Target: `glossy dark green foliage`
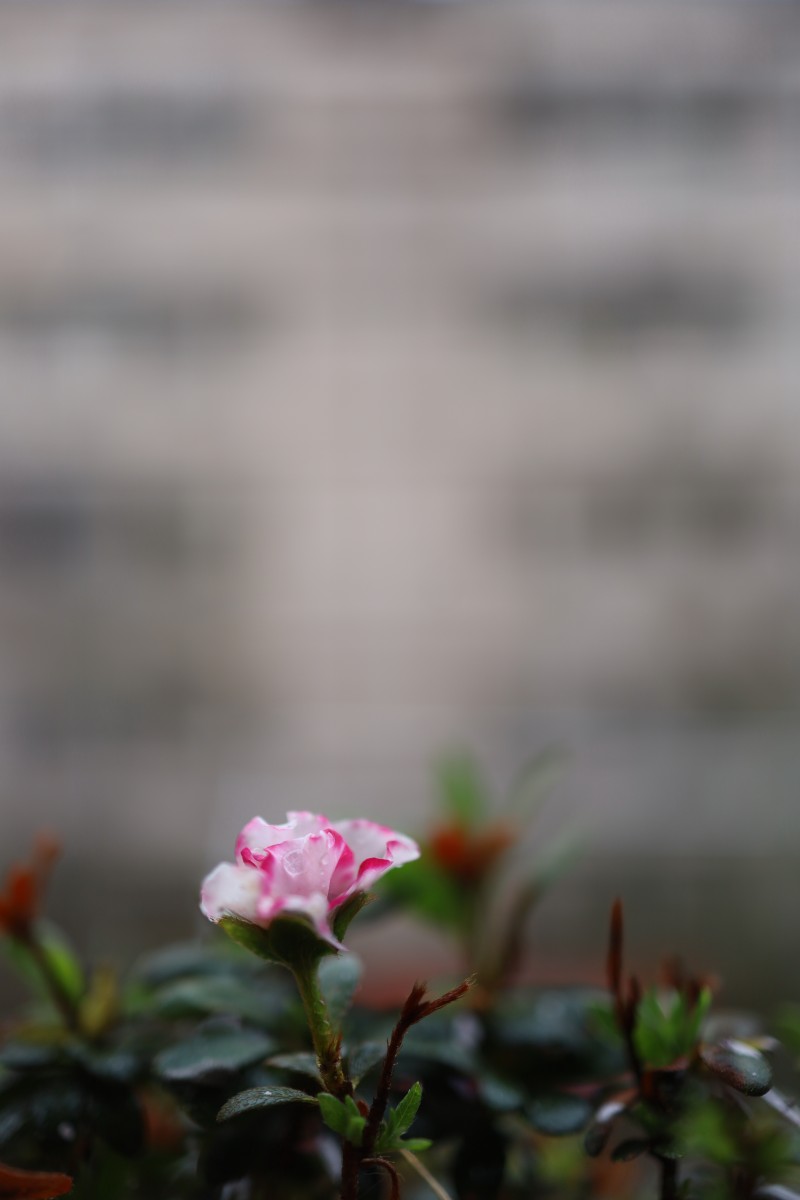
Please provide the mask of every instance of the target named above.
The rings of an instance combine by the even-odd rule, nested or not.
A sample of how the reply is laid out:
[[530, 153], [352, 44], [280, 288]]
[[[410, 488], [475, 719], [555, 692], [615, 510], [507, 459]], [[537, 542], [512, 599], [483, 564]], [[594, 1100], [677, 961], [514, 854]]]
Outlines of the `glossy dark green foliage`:
[[136, 965], [125, 993], [126, 1010], [133, 1016], [142, 1019], [155, 1018], [162, 1022], [218, 1015], [232, 1016], [266, 1028], [273, 1027], [281, 1021], [295, 997], [291, 981], [281, 969], [268, 966], [224, 937], [219, 936], [203, 943], [178, 944], [147, 957]]
[[[76, 1172], [75, 1200], [337, 1200], [343, 1140], [372, 1160], [361, 1168], [359, 1200], [386, 1200], [396, 1183], [381, 1156], [397, 1174], [401, 1200], [421, 1200], [432, 1192], [410, 1170], [406, 1152], [417, 1154], [453, 1200], [591, 1200], [612, 1194], [616, 1178], [637, 1180], [618, 1200], [681, 1200], [800, 1200], [800, 1108], [772, 1088], [772, 1067], [752, 1021], [733, 1038], [710, 1016], [711, 992], [674, 969], [670, 987], [642, 990], [623, 968], [621, 906], [616, 907], [609, 987], [511, 988], [508, 972], [487, 970], [468, 1000], [409, 1026], [391, 1073], [382, 1071], [397, 1012], [371, 1012], [360, 1001], [361, 962], [351, 953], [340, 953], [303, 918], [283, 917], [267, 929], [231, 919], [201, 942], [168, 947], [140, 961], [125, 979], [113, 980], [104, 1020], [84, 1023], [86, 992], [97, 972], [84, 972], [67, 942], [52, 929], [44, 929], [46, 958], [79, 1018], [71, 1022], [38, 984], [35, 1004], [0, 1047], [0, 1160]], [[387, 877], [387, 891], [413, 911], [458, 934], [465, 952], [476, 930], [502, 946], [508, 930], [481, 923], [514, 855], [515, 820], [536, 808], [559, 763], [548, 755], [521, 776], [504, 806], [493, 803], [478, 769], [465, 757], [450, 759], [437, 775], [445, 852], [439, 865], [430, 858]], [[348, 1082], [326, 1093], [292, 975], [297, 966], [316, 968]], [[530, 855], [518, 917], [550, 877], [538, 856]], [[800, 1011], [783, 1016], [787, 1048], [800, 1056]], [[338, 938], [368, 898], [359, 893], [335, 915]], [[389, 1099], [367, 1134], [368, 1112], [381, 1080]], [[31, 957], [15, 948], [9, 957], [23, 978], [33, 978]], [[154, 1139], [154, 1108], [166, 1114], [164, 1127]]]
[[700, 1048], [700, 1058], [707, 1069], [737, 1091], [749, 1096], [763, 1096], [772, 1086], [773, 1071], [769, 1062], [761, 1052], [746, 1043], [733, 1040], [726, 1040], [716, 1044], [705, 1045]]
[[316, 1104], [314, 1097], [297, 1089], [280, 1086], [263, 1086], [245, 1090], [237, 1094], [224, 1104], [217, 1115], [217, 1120], [221, 1122], [254, 1110], [261, 1110], [290, 1103], [299, 1103]]
[[591, 1117], [593, 1109], [591, 1103], [583, 1097], [564, 1092], [550, 1092], [534, 1096], [524, 1109], [531, 1124], [538, 1132], [551, 1136], [565, 1136], [579, 1133], [585, 1128]]
[[219, 1082], [245, 1068], [264, 1060], [274, 1047], [274, 1041], [262, 1032], [239, 1026], [225, 1018], [208, 1021], [188, 1037], [165, 1049], [156, 1058], [153, 1065], [156, 1075], [166, 1082]]
[[594, 988], [570, 987], [509, 992], [501, 998], [486, 1024], [486, 1044], [484, 1053], [498, 1068], [504, 1076], [530, 1087], [532, 1079], [539, 1090], [552, 1090], [567, 1084], [606, 1078], [624, 1069], [625, 1062], [618, 1036], [607, 1037], [599, 1027], [596, 1018], [598, 1007], [604, 1000], [603, 993]]
[[62, 1068], [44, 1073], [29, 1073], [5, 1080], [0, 1092], [0, 1157], [12, 1154], [15, 1143], [41, 1149], [50, 1161], [59, 1162], [59, 1154], [66, 1156], [74, 1142], [83, 1136], [98, 1137], [119, 1154], [130, 1157], [138, 1154], [143, 1144], [144, 1128], [142, 1114], [134, 1093], [128, 1086], [97, 1077], [82, 1071], [69, 1071]]
[[310, 1103], [292, 1102], [242, 1111], [232, 1119], [223, 1121], [207, 1131], [202, 1142], [196, 1172], [205, 1184], [203, 1199], [217, 1200], [218, 1189], [233, 1181], [251, 1179], [256, 1195], [268, 1195], [278, 1200], [298, 1200], [302, 1197], [335, 1197], [335, 1182], [328, 1166], [314, 1148], [320, 1124], [316, 1102], [309, 1096]]
[[344, 1140], [357, 1147], [362, 1145], [367, 1117], [361, 1113], [352, 1096], [346, 1096], [342, 1101], [327, 1093], [318, 1093], [317, 1100], [323, 1121], [330, 1129]]
[[345, 1055], [349, 1076], [356, 1087], [363, 1078], [376, 1068], [383, 1061], [386, 1051], [386, 1042], [368, 1041], [356, 1045], [350, 1048], [345, 1047]]
[[299, 1051], [293, 1053], [274, 1055], [267, 1060], [267, 1066], [296, 1075], [301, 1075], [314, 1080], [319, 1083], [319, 1070], [316, 1055], [311, 1052]]

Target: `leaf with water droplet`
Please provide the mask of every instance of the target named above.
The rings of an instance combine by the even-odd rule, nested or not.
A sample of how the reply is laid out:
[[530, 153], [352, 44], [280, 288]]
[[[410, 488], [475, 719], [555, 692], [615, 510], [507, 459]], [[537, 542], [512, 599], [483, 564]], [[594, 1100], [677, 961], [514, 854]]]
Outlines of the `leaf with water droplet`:
[[317, 1104], [317, 1099], [297, 1089], [285, 1087], [271, 1086], [246, 1089], [229, 1099], [222, 1107], [217, 1115], [217, 1121], [222, 1122], [246, 1112], [292, 1103]]
[[760, 1051], [744, 1042], [730, 1039], [711, 1045], [703, 1045], [700, 1049], [700, 1057], [705, 1066], [717, 1076], [734, 1089], [747, 1095], [762, 1096], [769, 1090], [772, 1084], [772, 1069], [770, 1064]]

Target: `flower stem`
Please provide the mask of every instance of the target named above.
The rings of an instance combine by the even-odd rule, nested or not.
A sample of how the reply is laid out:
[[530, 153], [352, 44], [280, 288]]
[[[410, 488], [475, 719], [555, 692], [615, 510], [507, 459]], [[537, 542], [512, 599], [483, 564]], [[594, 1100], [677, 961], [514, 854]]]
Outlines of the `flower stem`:
[[352, 1087], [343, 1069], [341, 1057], [341, 1039], [332, 1028], [326, 1002], [319, 986], [317, 971], [318, 960], [307, 964], [293, 966], [292, 971], [299, 990], [312, 1040], [321, 1077], [327, 1091], [338, 1097], [352, 1093]]

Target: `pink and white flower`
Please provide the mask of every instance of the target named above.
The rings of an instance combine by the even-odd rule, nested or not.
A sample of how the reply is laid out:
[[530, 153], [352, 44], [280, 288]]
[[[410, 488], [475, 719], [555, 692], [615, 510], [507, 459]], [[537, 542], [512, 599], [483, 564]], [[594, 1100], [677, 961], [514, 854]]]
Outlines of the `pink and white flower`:
[[201, 910], [214, 923], [227, 915], [265, 928], [280, 914], [306, 917], [322, 938], [337, 948], [343, 948], [333, 933], [331, 922], [337, 910], [357, 892], [366, 892], [386, 871], [419, 858], [419, 848], [410, 838], [365, 819], [330, 821], [324, 816], [307, 812], [289, 812], [286, 825], [271, 825], [258, 816], [251, 820], [238, 835], [234, 863], [221, 863], [204, 880], [201, 891]]

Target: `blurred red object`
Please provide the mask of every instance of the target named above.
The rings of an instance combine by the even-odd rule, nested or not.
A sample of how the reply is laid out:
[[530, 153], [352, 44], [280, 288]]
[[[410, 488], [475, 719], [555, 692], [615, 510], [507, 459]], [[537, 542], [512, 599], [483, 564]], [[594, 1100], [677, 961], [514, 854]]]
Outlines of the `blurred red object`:
[[39, 914], [42, 899], [52, 867], [60, 855], [62, 845], [54, 835], [44, 832], [37, 835], [30, 860], [24, 863], [13, 863], [7, 872], [0, 895], [0, 930], [20, 940], [27, 940], [33, 923]]

